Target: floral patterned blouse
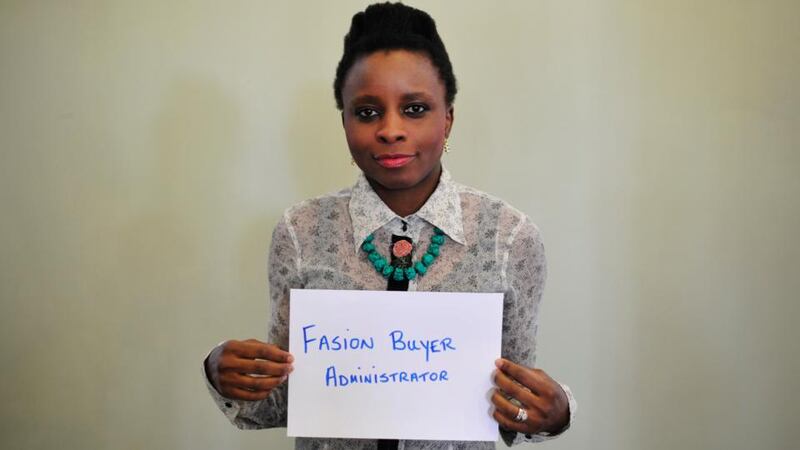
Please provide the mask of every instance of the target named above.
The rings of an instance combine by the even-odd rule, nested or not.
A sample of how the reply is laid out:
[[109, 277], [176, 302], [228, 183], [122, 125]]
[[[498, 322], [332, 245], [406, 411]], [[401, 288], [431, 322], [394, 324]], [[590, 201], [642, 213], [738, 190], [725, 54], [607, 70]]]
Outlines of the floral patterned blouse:
[[[455, 292], [503, 292], [502, 357], [529, 367], [535, 366], [538, 312], [546, 276], [546, 264], [543, 245], [538, 229], [526, 216], [503, 201], [479, 191], [454, 182], [447, 171], [443, 170], [438, 186], [421, 209], [407, 217], [399, 217], [382, 202], [362, 174], [352, 188], [305, 201], [288, 209], [274, 230], [269, 257], [269, 277], [271, 315], [267, 341], [288, 349], [289, 315], [289, 293], [292, 288], [361, 290], [386, 290], [387, 281], [373, 267], [360, 246], [369, 234], [373, 234], [376, 246], [388, 252], [392, 234], [411, 237], [417, 248], [427, 248], [436, 226], [448, 236], [438, 258], [425, 275], [410, 281], [408, 290]], [[209, 391], [219, 408], [232, 423], [242, 429], [285, 427], [287, 418], [287, 384], [291, 384], [291, 376], [288, 382], [273, 391], [266, 400], [251, 402], [224, 398], [206, 381]], [[296, 449], [377, 449], [377, 440], [296, 438]], [[398, 450], [471, 449], [494, 449], [495, 442], [474, 442], [400, 440]], [[560, 435], [528, 435], [500, 429], [503, 440], [509, 445], [525, 442], [540, 442]], [[568, 387], [561, 385], [569, 400], [571, 424], [576, 411], [576, 403]]]

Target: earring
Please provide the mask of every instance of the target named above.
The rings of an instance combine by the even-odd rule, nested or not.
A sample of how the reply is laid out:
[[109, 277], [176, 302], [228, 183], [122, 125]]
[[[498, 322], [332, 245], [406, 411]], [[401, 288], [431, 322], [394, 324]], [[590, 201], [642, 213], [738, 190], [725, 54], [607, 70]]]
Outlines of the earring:
[[444, 152], [444, 153], [448, 153], [450, 152], [450, 148], [448, 138], [445, 138], [444, 143], [444, 148], [443, 146]]

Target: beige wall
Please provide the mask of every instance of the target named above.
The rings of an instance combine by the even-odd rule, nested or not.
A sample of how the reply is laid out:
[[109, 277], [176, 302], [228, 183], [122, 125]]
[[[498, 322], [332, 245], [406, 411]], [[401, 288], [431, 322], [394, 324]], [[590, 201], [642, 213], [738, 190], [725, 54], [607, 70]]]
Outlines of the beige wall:
[[[565, 438], [544, 446], [555, 449], [796, 449], [800, 411], [798, 344], [800, 231], [800, 4], [795, 1], [599, 1], [413, 2], [437, 18], [460, 83], [452, 146], [445, 162], [457, 179], [505, 198], [533, 217], [544, 231], [551, 271], [542, 312], [539, 364], [573, 388], [581, 406], [579, 420]], [[141, 449], [292, 448], [284, 430], [241, 432], [229, 425], [204, 392], [199, 365], [205, 351], [224, 338], [264, 337], [267, 312], [265, 262], [271, 229], [284, 208], [306, 197], [346, 186], [354, 179], [330, 86], [349, 18], [365, 2], [111, 2], [3, 1], [0, 5], [0, 352], [0, 448]]]

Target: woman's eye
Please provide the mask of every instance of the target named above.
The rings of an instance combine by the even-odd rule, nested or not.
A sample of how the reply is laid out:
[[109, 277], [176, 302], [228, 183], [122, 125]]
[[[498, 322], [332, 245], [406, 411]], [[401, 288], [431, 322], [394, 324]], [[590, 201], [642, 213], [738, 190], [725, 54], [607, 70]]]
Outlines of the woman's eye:
[[369, 120], [374, 118], [378, 116], [378, 111], [372, 108], [361, 108], [356, 111], [356, 115], [359, 119], [364, 120]]
[[405, 108], [404, 112], [412, 116], [417, 116], [421, 115], [427, 111], [428, 111], [428, 106], [421, 104], [412, 104]]

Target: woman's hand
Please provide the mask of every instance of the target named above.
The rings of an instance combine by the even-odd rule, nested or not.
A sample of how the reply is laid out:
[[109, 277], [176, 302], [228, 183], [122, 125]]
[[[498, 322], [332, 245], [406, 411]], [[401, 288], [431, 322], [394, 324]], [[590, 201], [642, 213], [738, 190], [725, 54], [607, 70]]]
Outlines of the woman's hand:
[[272, 344], [264, 343], [254, 339], [243, 341], [231, 340], [227, 341], [213, 350], [205, 362], [207, 376], [214, 387], [220, 394], [226, 398], [251, 401], [265, 399], [273, 389], [285, 381], [293, 368], [291, 364], [294, 360], [292, 355]]
[[[557, 433], [563, 430], [569, 423], [569, 409], [567, 397], [561, 386], [540, 369], [532, 369], [516, 364], [504, 359], [497, 359], [496, 364], [498, 369], [495, 376], [495, 383], [498, 387], [493, 394], [492, 399], [495, 409], [493, 416], [503, 428], [527, 434], [533, 434], [541, 432]], [[513, 404], [510, 398], [516, 400], [520, 405]]]

